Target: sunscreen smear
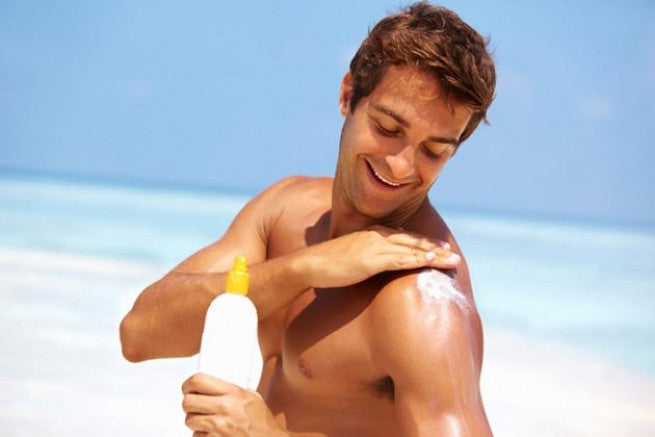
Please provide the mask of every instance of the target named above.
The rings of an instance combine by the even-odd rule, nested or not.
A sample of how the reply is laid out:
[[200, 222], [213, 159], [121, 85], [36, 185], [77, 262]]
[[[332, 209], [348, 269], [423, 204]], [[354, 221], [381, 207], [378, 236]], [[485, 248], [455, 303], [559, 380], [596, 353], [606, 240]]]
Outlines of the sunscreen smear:
[[470, 303], [466, 296], [459, 291], [454, 281], [449, 276], [438, 270], [434, 269], [425, 269], [418, 274], [417, 281], [417, 287], [424, 301], [449, 301], [454, 303], [463, 310], [468, 311], [470, 307]]
[[218, 296], [211, 303], [207, 311], [201, 343], [198, 371], [250, 390], [256, 390], [260, 380], [263, 366], [263, 362], [258, 340], [258, 316], [255, 306], [247, 296], [249, 280], [245, 258], [240, 256], [236, 258], [233, 268], [228, 274], [225, 293]]

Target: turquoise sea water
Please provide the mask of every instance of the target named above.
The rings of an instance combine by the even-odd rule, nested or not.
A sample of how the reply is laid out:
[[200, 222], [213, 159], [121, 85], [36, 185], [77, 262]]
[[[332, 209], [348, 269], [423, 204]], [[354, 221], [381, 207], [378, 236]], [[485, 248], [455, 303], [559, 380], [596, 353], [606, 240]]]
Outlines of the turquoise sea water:
[[[450, 210], [441, 210], [464, 250], [469, 262], [477, 301], [485, 325], [517, 329], [528, 335], [563, 342], [594, 356], [628, 368], [655, 374], [655, 231], [617, 226], [570, 223]], [[48, 264], [49, 257], [71, 256], [71, 262], [83, 263], [85, 259], [100, 259], [150, 267], [158, 274], [173, 266], [187, 255], [218, 238], [247, 199], [242, 195], [134, 187], [10, 176], [0, 177], [0, 249], [11, 254], [39, 254], [38, 262]], [[69, 305], [84, 305], [89, 330], [100, 324], [110, 324], [102, 315], [112, 303], [109, 293], [94, 294], [96, 276], [78, 277], [77, 287], [88, 286], [86, 292], [72, 299], [65, 291], [65, 282], [60, 294], [39, 298], [52, 300], [52, 313], [29, 313], [30, 306], [17, 303], [38, 299], [42, 287], [37, 270], [35, 281], [15, 283], [5, 279], [1, 293], [5, 317], [37, 321], [56, 317], [63, 300]], [[53, 281], [52, 277], [43, 276], [42, 281]], [[131, 290], [130, 301], [138, 290]]]

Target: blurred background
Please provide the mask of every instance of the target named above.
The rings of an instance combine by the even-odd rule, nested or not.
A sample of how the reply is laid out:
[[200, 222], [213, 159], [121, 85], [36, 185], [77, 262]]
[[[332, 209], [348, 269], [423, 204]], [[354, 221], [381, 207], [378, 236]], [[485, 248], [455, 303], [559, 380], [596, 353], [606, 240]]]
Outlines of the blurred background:
[[[175, 1], [152, 2], [23, 2], [3, 0], [0, 6], [1, 67], [0, 98], [0, 165], [6, 169], [213, 188], [224, 187], [255, 191], [288, 174], [332, 175], [342, 121], [336, 107], [338, 86], [351, 58], [370, 26], [398, 5], [398, 1], [302, 2], [292, 5], [261, 1], [244, 4], [204, 1], [183, 5]], [[492, 126], [481, 128], [454, 159], [434, 192], [442, 203], [480, 209], [549, 214], [553, 216], [652, 224], [655, 219], [655, 204], [652, 200], [655, 124], [655, 7], [651, 1], [556, 1], [545, 3], [513, 1], [444, 1], [482, 34], [488, 37], [497, 62], [498, 78], [497, 98], [488, 115]]]
[[[261, 189], [287, 174], [333, 175], [342, 120], [337, 109], [337, 90], [350, 60], [370, 26], [400, 5], [393, 1], [271, 2], [226, 3], [209, 1], [24, 2], [0, 0], [0, 324], [1, 378], [6, 389], [0, 396], [0, 430], [7, 437], [42, 430], [56, 436], [92, 432], [102, 435], [185, 435], [178, 386], [196, 368], [194, 359], [127, 364], [120, 355], [116, 327], [140, 290], [193, 251], [219, 237], [243, 203]], [[655, 386], [655, 147], [655, 4], [650, 1], [557, 1], [443, 1], [490, 41], [498, 71], [497, 98], [489, 112], [490, 126], [481, 126], [448, 165], [430, 194], [466, 251], [486, 332], [486, 357], [481, 386], [495, 435], [630, 435], [654, 435], [652, 390]]]

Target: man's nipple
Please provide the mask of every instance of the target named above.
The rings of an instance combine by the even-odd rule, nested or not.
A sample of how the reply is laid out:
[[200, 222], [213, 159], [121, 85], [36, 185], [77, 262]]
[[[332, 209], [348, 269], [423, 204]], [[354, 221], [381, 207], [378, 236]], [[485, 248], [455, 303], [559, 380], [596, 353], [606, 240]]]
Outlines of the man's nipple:
[[309, 379], [313, 379], [313, 374], [311, 368], [309, 364], [305, 359], [301, 358], [300, 358], [297, 363], [299, 371], [306, 377]]

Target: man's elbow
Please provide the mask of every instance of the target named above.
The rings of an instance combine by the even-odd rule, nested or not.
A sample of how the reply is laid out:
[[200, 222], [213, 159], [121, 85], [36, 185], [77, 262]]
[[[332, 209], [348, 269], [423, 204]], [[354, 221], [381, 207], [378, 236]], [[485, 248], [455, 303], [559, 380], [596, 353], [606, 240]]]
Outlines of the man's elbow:
[[120, 325], [120, 338], [123, 357], [131, 362], [139, 362], [147, 359], [142, 342], [138, 341], [143, 337], [138, 333], [137, 324], [132, 315], [128, 313], [122, 321]]

